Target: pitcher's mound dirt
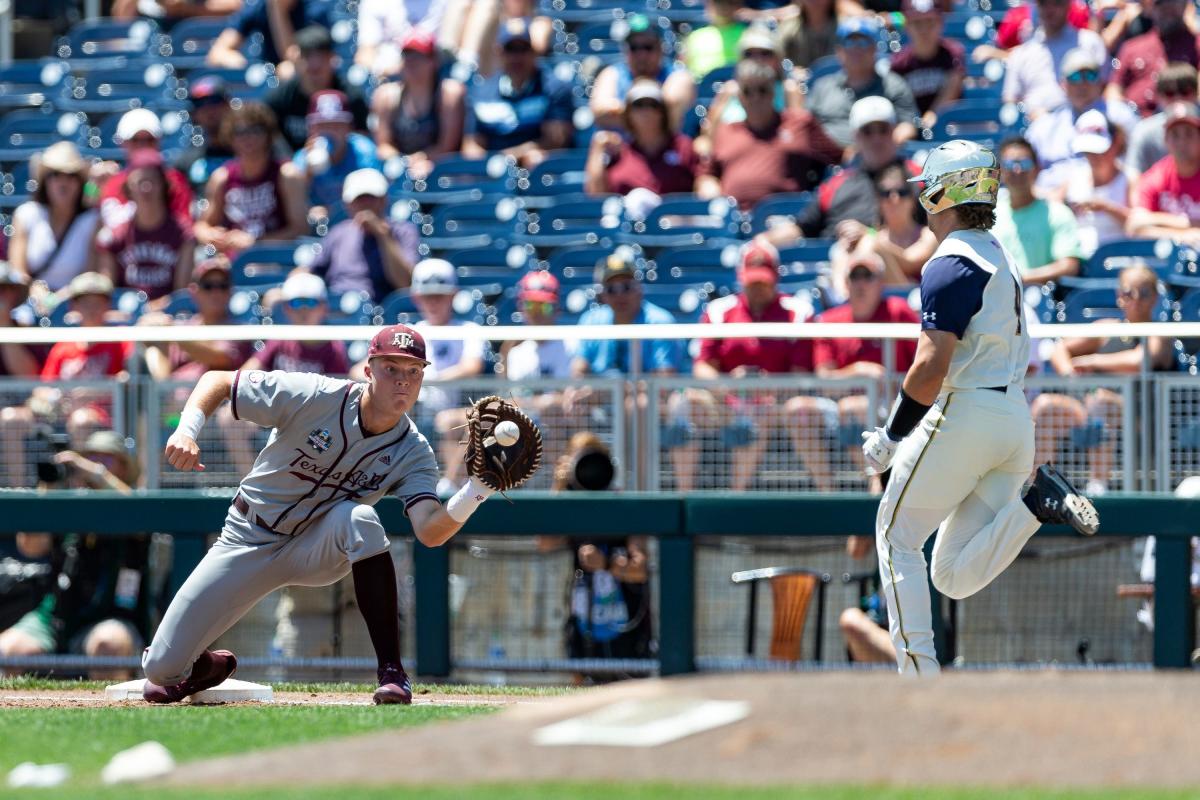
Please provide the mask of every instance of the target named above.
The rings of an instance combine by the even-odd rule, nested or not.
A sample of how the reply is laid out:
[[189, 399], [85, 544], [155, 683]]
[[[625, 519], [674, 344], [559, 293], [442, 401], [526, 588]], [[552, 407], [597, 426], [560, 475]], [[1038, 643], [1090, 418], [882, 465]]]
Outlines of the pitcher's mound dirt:
[[[521, 705], [481, 718], [183, 765], [167, 782], [176, 785], [275, 785], [500, 782], [612, 779], [615, 762], [623, 780], [740, 784], [807, 784], [830, 783], [980, 786], [1200, 786], [1197, 722], [1200, 717], [1200, 674], [1011, 672], [947, 674], [937, 681], [903, 680], [893, 675], [859, 673], [726, 675], [632, 682], [535, 704]], [[753, 713], [741, 722], [654, 748], [547, 747], [531, 744], [537, 728], [625, 699], [658, 697], [666, 695], [750, 702]]]

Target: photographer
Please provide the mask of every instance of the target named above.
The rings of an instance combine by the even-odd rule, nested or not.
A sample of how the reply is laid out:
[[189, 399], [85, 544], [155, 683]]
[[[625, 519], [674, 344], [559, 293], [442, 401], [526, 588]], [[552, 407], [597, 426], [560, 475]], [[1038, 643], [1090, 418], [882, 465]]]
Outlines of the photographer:
[[[149, 536], [114, 537], [72, 534], [55, 541], [49, 534], [22, 534], [22, 551], [49, 553], [55, 578], [37, 606], [0, 634], [0, 655], [9, 656], [76, 653], [91, 656], [132, 656], [140, 651], [148, 637], [152, 607], [152, 593], [147, 574], [149, 561]], [[137, 464], [120, 434], [107, 430], [91, 434], [81, 451], [63, 450], [45, 455], [37, 466], [42, 488], [89, 488], [130, 494], [138, 476]], [[130, 673], [125, 670], [92, 670], [91, 678], [124, 679]]]
[[[656, 647], [652, 637], [649, 577], [646, 536], [630, 536], [594, 542], [574, 537], [539, 537], [538, 548], [544, 552], [568, 546], [574, 551], [574, 567], [569, 602], [570, 611], [565, 632], [568, 658], [651, 658]], [[572, 435], [565, 453], [556, 464], [553, 491], [603, 491], [610, 488], [615, 477], [615, 467], [609, 451], [596, 434], [585, 431]], [[593, 678], [598, 682], [613, 678]]]

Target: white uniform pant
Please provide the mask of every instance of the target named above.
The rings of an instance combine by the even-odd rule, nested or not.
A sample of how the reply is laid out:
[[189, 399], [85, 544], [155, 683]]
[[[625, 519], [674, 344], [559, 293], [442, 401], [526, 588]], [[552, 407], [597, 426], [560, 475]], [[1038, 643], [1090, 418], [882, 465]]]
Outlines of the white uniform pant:
[[1020, 489], [1031, 471], [1034, 452], [1034, 426], [1025, 397], [1018, 387], [1009, 387], [1006, 393], [983, 389], [956, 391], [941, 396], [912, 433], [900, 444], [892, 465], [892, 474], [877, 513], [876, 535], [883, 592], [888, 600], [889, 627], [901, 673], [936, 674], [939, 670], [934, 644], [930, 597], [923, 544], [936, 529], [931, 578], [938, 591], [956, 600], [975, 594], [998, 576], [1015, 558], [1040, 524], [1021, 499]]

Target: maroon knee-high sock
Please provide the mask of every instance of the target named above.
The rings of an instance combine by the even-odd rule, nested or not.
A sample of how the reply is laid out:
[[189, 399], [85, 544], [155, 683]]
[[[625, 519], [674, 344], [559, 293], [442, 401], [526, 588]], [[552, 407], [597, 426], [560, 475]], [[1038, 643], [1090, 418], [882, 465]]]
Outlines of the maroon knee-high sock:
[[356, 599], [365, 622], [381, 668], [388, 664], [401, 665], [397, 579], [395, 569], [390, 552], [385, 551], [372, 557], [354, 563], [352, 567]]

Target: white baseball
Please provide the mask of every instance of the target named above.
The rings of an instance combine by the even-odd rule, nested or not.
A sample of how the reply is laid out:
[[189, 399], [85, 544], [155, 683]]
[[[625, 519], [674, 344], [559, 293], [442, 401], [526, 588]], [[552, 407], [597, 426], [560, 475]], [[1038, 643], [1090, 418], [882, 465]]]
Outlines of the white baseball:
[[504, 420], [497, 424], [493, 430], [493, 436], [498, 444], [502, 446], [510, 446], [516, 443], [520, 437], [520, 429], [516, 423], [510, 420]]

